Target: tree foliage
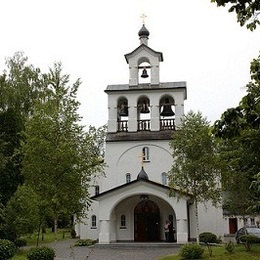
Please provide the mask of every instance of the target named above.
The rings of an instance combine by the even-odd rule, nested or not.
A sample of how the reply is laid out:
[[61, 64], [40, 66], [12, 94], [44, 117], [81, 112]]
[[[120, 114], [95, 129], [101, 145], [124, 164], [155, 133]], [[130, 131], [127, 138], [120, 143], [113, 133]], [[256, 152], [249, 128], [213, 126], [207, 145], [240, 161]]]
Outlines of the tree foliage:
[[84, 128], [80, 123], [81, 118], [77, 112], [80, 103], [76, 99], [77, 91], [80, 84], [79, 79], [69, 87], [69, 76], [62, 74], [61, 63], [56, 63], [49, 73], [43, 75], [45, 87], [45, 95], [36, 102], [32, 115], [26, 123], [25, 130], [25, 134], [26, 142], [22, 144], [23, 162], [23, 172], [27, 184], [34, 188], [35, 191], [51, 210], [56, 224], [60, 214], [67, 213], [71, 214], [84, 212], [89, 204], [88, 186], [91, 178], [91, 173], [102, 171], [102, 164], [99, 158], [98, 151], [93, 149], [96, 147], [95, 141], [92, 135], [84, 132]]
[[225, 205], [231, 214], [238, 214], [243, 215], [249, 213], [256, 213], [253, 209], [254, 207], [259, 201], [260, 192], [257, 186], [257, 183], [251, 185], [257, 175], [260, 171], [260, 95], [260, 57], [259, 57], [251, 62], [250, 73], [251, 71], [251, 80], [247, 85], [247, 95], [243, 97], [239, 105], [235, 108], [231, 108], [224, 112], [219, 120], [214, 123], [214, 127], [213, 134], [222, 140], [222, 147], [220, 155], [222, 159], [223, 165], [225, 165], [223, 173], [224, 186], [223, 186], [226, 191], [226, 198]]
[[36, 102], [41, 95], [42, 91], [44, 91], [42, 81], [42, 75], [39, 68], [34, 68], [32, 64], [28, 64], [28, 58], [21, 52], [16, 52], [14, 56], [6, 59], [6, 64], [7, 68], [0, 77], [0, 110], [5, 111], [11, 108], [16, 112], [26, 117], [32, 113], [34, 103]]
[[23, 129], [23, 123], [19, 113], [18, 114], [11, 108], [3, 112], [0, 112], [0, 148], [2, 156], [0, 171], [0, 203], [6, 205], [8, 201], [15, 192], [18, 186], [23, 183], [23, 177], [21, 173], [21, 162], [22, 158], [21, 155], [16, 153], [16, 152], [20, 147], [21, 138], [21, 134], [20, 134]]
[[260, 0], [211, 0], [211, 2], [216, 2], [218, 6], [224, 6], [228, 5], [229, 7], [229, 12], [235, 12], [237, 16], [237, 22], [242, 26], [246, 25], [246, 27], [252, 31], [256, 29], [257, 25], [259, 25], [260, 23], [259, 19], [260, 9]]
[[203, 118], [201, 113], [195, 113], [191, 111], [186, 115], [185, 115], [179, 128], [174, 133], [170, 145], [172, 149], [173, 163], [172, 167], [169, 173], [169, 186], [172, 190], [171, 195], [175, 195], [177, 190], [178, 192], [191, 194], [194, 200], [196, 221], [197, 243], [198, 241], [199, 232], [198, 215], [198, 202], [205, 203], [209, 201], [216, 205], [220, 202], [221, 196], [220, 173], [216, 148], [218, 148], [210, 132], [209, 122], [204, 118]]
[[201, 113], [196, 114], [192, 111], [185, 115], [181, 125], [176, 132], [174, 132], [172, 141], [171, 142], [172, 153], [174, 161], [169, 177], [169, 184], [172, 188], [177, 187], [180, 191], [191, 193], [198, 202], [205, 202], [211, 200], [216, 204], [220, 201], [221, 190], [220, 185], [220, 174], [218, 170], [218, 162], [216, 152], [216, 145], [210, 133], [210, 126], [206, 119], [202, 117]]
[[[56, 222], [60, 214], [70, 215], [75, 213], [79, 214], [84, 213], [89, 204], [88, 187], [92, 174], [102, 172], [103, 164], [105, 127], [96, 128], [91, 126], [86, 131], [81, 122], [81, 118], [77, 111], [80, 105], [77, 99], [77, 91], [81, 83], [79, 79], [71, 85], [69, 76], [62, 73], [61, 63], [57, 63], [46, 73], [42, 73], [40, 69], [28, 63], [28, 59], [22, 52], [18, 52], [6, 60], [6, 68], [0, 76], [0, 203], [1, 207], [0, 216], [0, 231], [2, 230], [7, 211], [6, 204], [10, 216], [15, 204], [22, 203], [21, 195], [21, 190], [12, 198], [18, 187], [24, 183], [40, 198], [38, 204], [41, 211], [41, 216], [51, 215]], [[27, 229], [30, 223], [24, 222], [28, 224]], [[24, 200], [26, 196], [22, 196]]]
[[41, 203], [38, 196], [35, 193], [31, 187], [24, 185], [18, 188], [16, 192], [11, 198], [8, 203], [5, 209], [5, 217], [4, 219], [6, 227], [7, 237], [12, 240], [18, 238], [22, 235], [28, 234], [32, 234], [34, 230], [36, 230], [40, 222], [42, 214], [40, 210], [40, 205]]

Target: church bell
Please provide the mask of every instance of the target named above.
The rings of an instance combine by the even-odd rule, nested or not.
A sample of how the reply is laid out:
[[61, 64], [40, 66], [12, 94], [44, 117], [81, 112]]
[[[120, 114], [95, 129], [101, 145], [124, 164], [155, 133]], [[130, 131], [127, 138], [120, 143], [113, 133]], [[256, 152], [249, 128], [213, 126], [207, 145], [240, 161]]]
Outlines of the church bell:
[[146, 68], [144, 68], [141, 76], [142, 78], [146, 78], [149, 77], [147, 73], [147, 72]]
[[165, 102], [164, 106], [163, 107], [163, 111], [159, 114], [162, 116], [167, 117], [174, 116], [175, 114], [172, 110], [169, 100], [170, 99], [166, 99]]
[[140, 113], [144, 113], [142, 114], [149, 113], [150, 112], [148, 106], [149, 105], [145, 102], [144, 101], [141, 107]]
[[128, 107], [126, 105], [122, 104], [119, 112], [119, 116], [128, 116]]

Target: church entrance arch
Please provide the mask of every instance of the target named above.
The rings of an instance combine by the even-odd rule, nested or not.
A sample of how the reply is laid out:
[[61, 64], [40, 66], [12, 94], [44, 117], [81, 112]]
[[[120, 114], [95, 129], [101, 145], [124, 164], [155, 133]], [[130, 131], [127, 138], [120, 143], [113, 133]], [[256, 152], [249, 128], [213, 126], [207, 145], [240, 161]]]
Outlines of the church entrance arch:
[[143, 200], [137, 204], [134, 210], [134, 241], [139, 242], [149, 242], [160, 241], [160, 213], [159, 208], [156, 203], [148, 199], [144, 199], [146, 200]]

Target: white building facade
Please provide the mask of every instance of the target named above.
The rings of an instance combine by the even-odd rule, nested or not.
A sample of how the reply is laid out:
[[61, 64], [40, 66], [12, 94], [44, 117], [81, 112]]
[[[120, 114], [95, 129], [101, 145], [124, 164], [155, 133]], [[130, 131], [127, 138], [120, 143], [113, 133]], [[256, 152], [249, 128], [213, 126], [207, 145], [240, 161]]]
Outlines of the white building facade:
[[[91, 189], [92, 203], [88, 213], [88, 218], [76, 226], [76, 231], [80, 238], [88, 238], [97, 239], [101, 245], [119, 241], [148, 242], [157, 242], [164, 241], [164, 226], [165, 220], [169, 219], [174, 229], [170, 238], [171, 242], [185, 243], [196, 238], [194, 206], [191, 195], [183, 194], [179, 197], [169, 197], [169, 189], [167, 185], [167, 174], [173, 163], [169, 143], [176, 128], [180, 124], [184, 111], [184, 103], [187, 97], [186, 82], [160, 82], [160, 64], [163, 60], [163, 54], [148, 47], [149, 32], [144, 24], [139, 32], [140, 45], [130, 53], [124, 55], [129, 68], [129, 84], [117, 85], [108, 85], [105, 91], [108, 96], [108, 131], [106, 139], [105, 162], [107, 166], [105, 170], [105, 175], [95, 180]], [[216, 208], [209, 204], [206, 209], [203, 205], [199, 205], [199, 220], [200, 232], [208, 231], [223, 236], [223, 215], [222, 208]]]

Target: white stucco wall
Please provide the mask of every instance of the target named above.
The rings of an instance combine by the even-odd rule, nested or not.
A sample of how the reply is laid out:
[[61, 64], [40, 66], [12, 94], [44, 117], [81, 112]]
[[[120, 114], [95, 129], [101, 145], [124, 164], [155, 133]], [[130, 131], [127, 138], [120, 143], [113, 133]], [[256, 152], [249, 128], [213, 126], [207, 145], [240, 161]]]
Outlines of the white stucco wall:
[[102, 192], [122, 184], [126, 183], [125, 173], [131, 173], [131, 180], [135, 180], [141, 169], [141, 155], [143, 147], [148, 147], [150, 160], [146, 162], [144, 162], [143, 166], [145, 171], [148, 175], [150, 181], [151, 180], [162, 184], [161, 175], [162, 171], [167, 173], [170, 169], [172, 164], [172, 157], [169, 151], [169, 141], [153, 141], [147, 142], [130, 142], [126, 143], [116, 142], [107, 143], [106, 152], [106, 161], [108, 165], [106, 172], [106, 177], [103, 181]]
[[[215, 234], [219, 237], [223, 238], [225, 227], [224, 228], [223, 216], [223, 212], [222, 207], [214, 207], [211, 202], [207, 202], [206, 204], [201, 203], [200, 202], [198, 206], [199, 228], [199, 233], [206, 232], [210, 232]], [[196, 231], [195, 212], [195, 208], [193, 203], [190, 207], [190, 237], [196, 239]]]

